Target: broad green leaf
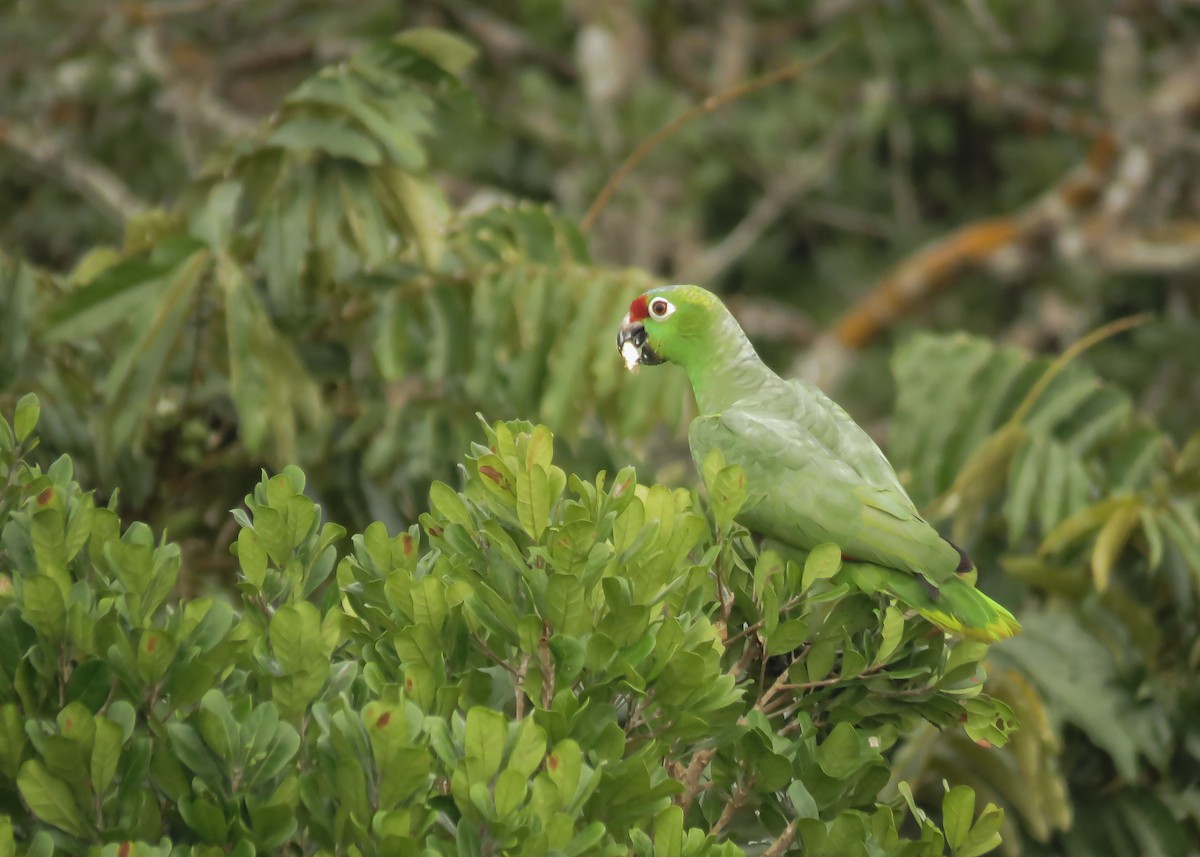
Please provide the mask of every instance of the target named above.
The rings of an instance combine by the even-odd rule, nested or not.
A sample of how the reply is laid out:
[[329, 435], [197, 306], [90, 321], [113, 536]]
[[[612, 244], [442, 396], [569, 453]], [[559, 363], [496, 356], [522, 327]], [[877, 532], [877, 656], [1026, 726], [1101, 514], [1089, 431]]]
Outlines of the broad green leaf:
[[841, 550], [836, 544], [824, 544], [816, 547], [810, 552], [805, 562], [800, 591], [807, 592], [817, 580], [830, 578], [840, 570], [842, 561]]
[[29, 392], [18, 401], [14, 414], [13, 429], [16, 441], [21, 444], [28, 438], [35, 428], [40, 416], [40, 403], [37, 396]]
[[815, 755], [817, 763], [827, 775], [836, 779], [844, 779], [849, 777], [879, 754], [868, 746], [865, 738], [849, 723], [843, 722], [836, 725], [825, 739], [817, 748]]
[[65, 629], [66, 611], [62, 591], [57, 583], [45, 574], [38, 574], [24, 579], [22, 583], [23, 594], [22, 613], [26, 622], [38, 632], [53, 640], [61, 639]]
[[809, 632], [808, 625], [802, 620], [794, 619], [782, 622], [771, 632], [767, 636], [767, 653], [772, 656], [790, 652], [797, 648], [807, 639]]
[[582, 755], [579, 745], [573, 740], [567, 739], [558, 743], [546, 759], [546, 772], [557, 787], [565, 802], [572, 800], [578, 787], [582, 768]]
[[508, 761], [508, 767], [518, 772], [525, 778], [531, 777], [540, 765], [545, 755], [547, 738], [545, 730], [528, 717], [521, 720], [517, 732], [516, 740]]
[[536, 541], [540, 541], [542, 534], [547, 526], [550, 512], [550, 489], [546, 470], [542, 466], [535, 464], [530, 468], [519, 470], [516, 475], [516, 494], [518, 519], [526, 533]]
[[507, 725], [503, 715], [495, 711], [477, 706], [468, 711], [466, 719], [465, 745], [468, 776], [471, 783], [485, 783], [493, 777], [499, 769], [507, 737]]
[[98, 795], [104, 795], [115, 776], [124, 738], [121, 727], [116, 723], [102, 716], [96, 716], [95, 721], [95, 735], [90, 764], [90, 768], [93, 790]]
[[316, 669], [319, 665], [327, 667], [327, 646], [322, 632], [320, 615], [315, 606], [307, 602], [298, 602], [280, 607], [271, 619], [269, 629], [272, 650], [284, 675], [295, 674]]
[[460, 495], [443, 482], [438, 481], [431, 484], [429, 492], [431, 505], [434, 511], [441, 515], [448, 522], [460, 524], [469, 530], [473, 530], [476, 524], [466, 504]]
[[137, 651], [137, 664], [140, 677], [148, 684], [158, 683], [164, 677], [176, 654], [177, 645], [171, 635], [164, 631], [155, 629], [149, 629], [142, 632]]
[[796, 817], [801, 819], [810, 818], [818, 818], [819, 810], [815, 800], [801, 780], [795, 778], [787, 788], [787, 795], [792, 804]]
[[590, 627], [590, 613], [587, 596], [583, 582], [573, 575], [554, 573], [547, 579], [545, 592], [546, 612], [545, 619], [556, 632], [569, 635], [586, 632]]
[[395, 43], [410, 49], [428, 58], [451, 74], [460, 75], [478, 54], [478, 49], [468, 41], [446, 30], [428, 27], [419, 27], [406, 30], [392, 38]]
[[745, 503], [747, 495], [747, 481], [744, 469], [735, 465], [725, 467], [718, 471], [713, 482], [708, 484], [714, 516], [719, 526], [726, 527], [730, 525]]
[[330, 156], [350, 159], [369, 166], [375, 166], [382, 163], [382, 152], [377, 143], [365, 134], [340, 122], [304, 117], [297, 117], [286, 120], [276, 127], [266, 140], [267, 144], [302, 153], [321, 152]]
[[943, 827], [947, 842], [956, 853], [966, 841], [973, 821], [975, 802], [975, 795], [972, 789], [966, 786], [959, 785], [949, 790], [944, 797], [942, 805], [943, 819]]
[[684, 819], [683, 809], [678, 806], [672, 805], [660, 811], [656, 816], [654, 822], [654, 857], [680, 857], [682, 852]]
[[68, 833], [81, 838], [88, 836], [90, 827], [69, 786], [63, 781], [52, 776], [39, 760], [29, 760], [22, 766], [17, 779], [17, 784], [22, 797], [33, 813], [41, 820]]
[[1004, 812], [989, 802], [972, 828], [966, 840], [961, 847], [955, 850], [954, 857], [979, 857], [996, 849], [1001, 843], [1000, 830], [1004, 820]]
[[524, 801], [528, 792], [528, 776], [510, 765], [497, 778], [494, 790], [494, 800], [496, 815], [501, 819], [515, 812]]

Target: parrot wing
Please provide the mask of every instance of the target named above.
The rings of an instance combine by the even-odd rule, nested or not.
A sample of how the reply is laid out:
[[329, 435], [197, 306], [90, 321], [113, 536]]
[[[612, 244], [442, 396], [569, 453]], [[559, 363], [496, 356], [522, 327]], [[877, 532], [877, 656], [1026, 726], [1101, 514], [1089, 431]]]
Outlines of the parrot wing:
[[788, 382], [795, 396], [797, 416], [804, 424], [807, 431], [832, 453], [850, 465], [867, 483], [889, 489], [903, 499], [905, 505], [916, 515], [916, 510], [887, 458], [867, 432], [859, 426], [847, 412], [817, 387], [809, 382], [797, 379]]
[[737, 406], [717, 415], [696, 418], [691, 425], [688, 438], [699, 469], [712, 448], [721, 450], [727, 463], [740, 465], [746, 470], [752, 491], [763, 497], [739, 516], [748, 527], [798, 547], [810, 548], [823, 542], [836, 542], [848, 555], [923, 575], [935, 582], [951, 576], [959, 561], [958, 552], [921, 518], [883, 458], [884, 474], [875, 466], [858, 468], [837, 453], [838, 440], [809, 431], [805, 415], [817, 411], [816, 426], [824, 434], [834, 418], [810, 408], [788, 408], [797, 415], [785, 417]]

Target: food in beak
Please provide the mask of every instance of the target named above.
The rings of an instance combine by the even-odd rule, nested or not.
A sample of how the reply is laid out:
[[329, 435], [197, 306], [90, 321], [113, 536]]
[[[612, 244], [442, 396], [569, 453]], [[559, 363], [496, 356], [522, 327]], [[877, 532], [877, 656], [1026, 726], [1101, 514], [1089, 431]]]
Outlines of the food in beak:
[[626, 339], [620, 346], [620, 351], [628, 371], [636, 373], [640, 365], [640, 351], [631, 339]]
[[636, 372], [640, 365], [656, 365], [664, 362], [648, 343], [646, 330], [640, 322], [630, 322], [628, 315], [618, 330], [616, 342], [627, 369], [631, 372]]

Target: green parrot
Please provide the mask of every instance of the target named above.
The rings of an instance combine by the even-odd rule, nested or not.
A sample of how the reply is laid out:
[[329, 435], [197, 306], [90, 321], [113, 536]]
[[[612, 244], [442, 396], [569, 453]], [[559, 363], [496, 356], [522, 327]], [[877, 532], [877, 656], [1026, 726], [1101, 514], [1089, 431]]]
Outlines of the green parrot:
[[719, 450], [727, 463], [740, 465], [747, 474], [752, 499], [737, 517], [740, 524], [786, 546], [807, 550], [823, 543], [837, 543], [850, 564], [846, 567], [860, 589], [889, 593], [945, 631], [989, 642], [1013, 636], [1021, 627], [1007, 610], [974, 587], [974, 565], [964, 552], [943, 537], [921, 517], [882, 451], [845, 411], [812, 384], [782, 379], [763, 363], [738, 323], [715, 294], [694, 285], [675, 285], [653, 289], [633, 300], [617, 334], [617, 346], [629, 370], [670, 361], [681, 366], [689, 376], [700, 413], [689, 427], [689, 446], [699, 471], [711, 450]]

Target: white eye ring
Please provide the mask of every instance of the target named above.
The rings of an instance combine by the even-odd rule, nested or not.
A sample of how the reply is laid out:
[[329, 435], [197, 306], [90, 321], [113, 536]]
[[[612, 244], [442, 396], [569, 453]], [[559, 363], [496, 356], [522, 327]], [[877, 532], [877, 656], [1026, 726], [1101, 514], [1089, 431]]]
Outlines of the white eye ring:
[[651, 316], [657, 320], [662, 320], [667, 318], [675, 311], [675, 307], [666, 299], [662, 297], [655, 297], [649, 302], [648, 309]]

